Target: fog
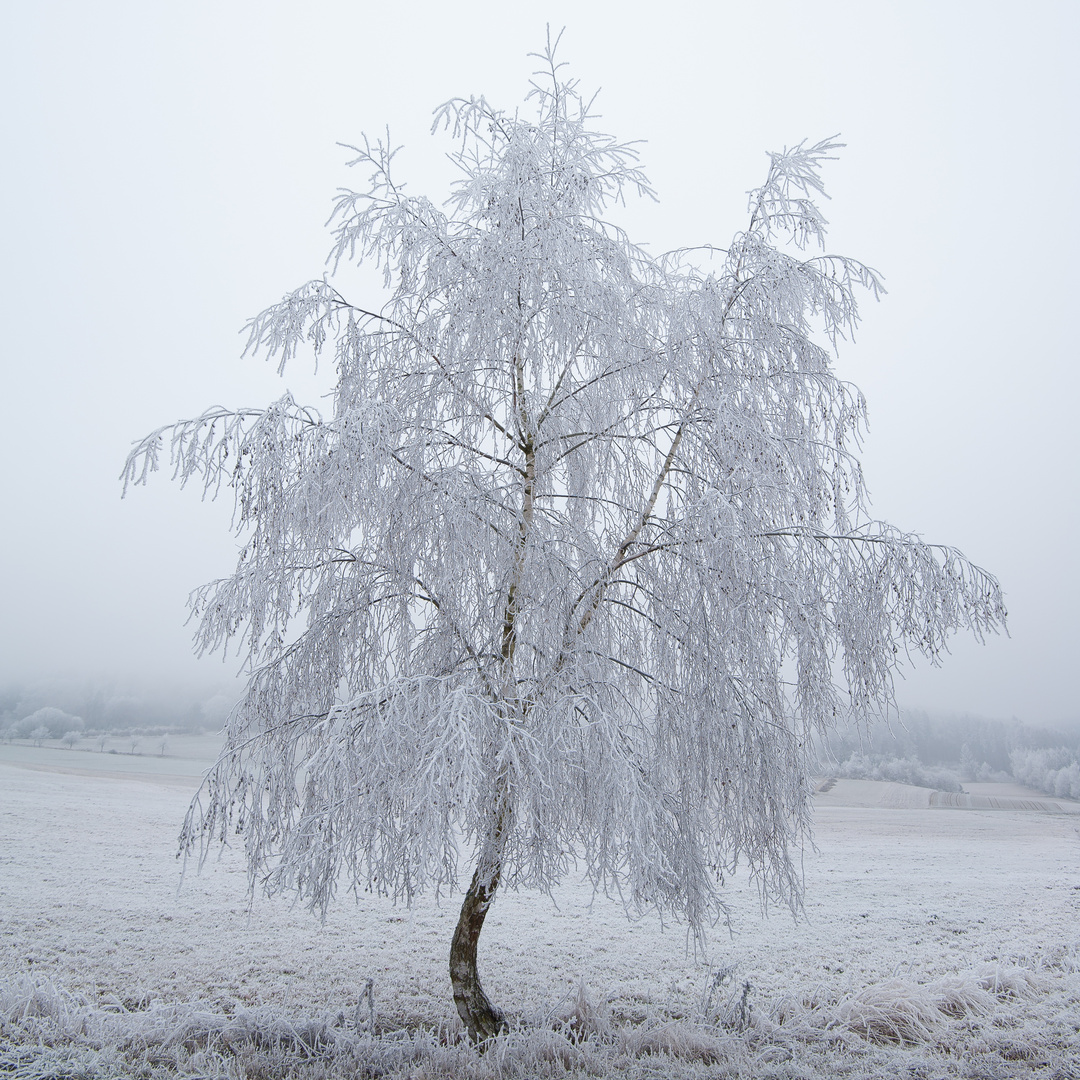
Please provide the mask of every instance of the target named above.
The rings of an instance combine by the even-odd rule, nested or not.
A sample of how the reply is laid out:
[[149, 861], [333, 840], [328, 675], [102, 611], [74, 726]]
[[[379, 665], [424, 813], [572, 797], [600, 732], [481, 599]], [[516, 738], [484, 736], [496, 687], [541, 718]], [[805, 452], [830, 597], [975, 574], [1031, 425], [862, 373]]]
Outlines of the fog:
[[839, 132], [848, 146], [827, 171], [831, 247], [883, 272], [889, 295], [866, 308], [859, 340], [842, 345], [836, 370], [866, 391], [872, 425], [862, 455], [876, 514], [931, 541], [951, 543], [999, 577], [1007, 595], [1011, 634], [982, 644], [958, 638], [943, 668], [914, 667], [897, 691], [902, 707], [1067, 725], [1080, 717], [1070, 678], [1080, 646], [1075, 404], [1080, 387], [1071, 317], [1080, 285], [1071, 202], [1077, 168], [1075, 47], [1080, 11], [1071, 3], [735, 3], [650, 5], [553, 2], [530, 10], [424, 3], [375, 9], [365, 3], [40, 3], [8, 7], [0, 51], [3, 110], [3, 374], [0, 682], [62, 678], [189, 688], [194, 699], [234, 684], [236, 659], [193, 657], [184, 601], [192, 587], [231, 571], [230, 507], [169, 485], [167, 475], [121, 500], [118, 476], [130, 442], [155, 427], [214, 405], [261, 405], [289, 390], [316, 404], [328, 384], [300, 360], [280, 377], [260, 361], [241, 358], [245, 320], [324, 268], [330, 200], [338, 186], [361, 186], [341, 145], [390, 128], [410, 190], [441, 199], [450, 178], [443, 137], [429, 135], [431, 110], [450, 96], [480, 94], [512, 110], [523, 98], [547, 22], [566, 29], [560, 53], [585, 87], [598, 87], [603, 128], [635, 140], [661, 202], [628, 206], [618, 220], [653, 249], [727, 241], [743, 222], [747, 191], [763, 178], [767, 150]]

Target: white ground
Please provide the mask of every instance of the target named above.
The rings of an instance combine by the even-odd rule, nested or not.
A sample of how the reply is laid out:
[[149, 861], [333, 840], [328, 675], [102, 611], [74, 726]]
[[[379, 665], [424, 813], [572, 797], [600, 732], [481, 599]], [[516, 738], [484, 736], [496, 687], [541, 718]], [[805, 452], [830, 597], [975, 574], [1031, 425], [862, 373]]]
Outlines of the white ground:
[[[1071, 803], [1050, 812], [930, 808], [925, 790], [868, 781], [839, 781], [817, 799], [816, 850], [805, 853], [806, 915], [796, 923], [785, 910], [762, 917], [755, 887], [745, 879], [730, 882], [731, 934], [721, 925], [710, 933], [706, 954], [694, 957], [682, 928], [625, 919], [621, 906], [571, 882], [549, 899], [529, 894], [501, 894], [493, 907], [481, 944], [481, 972], [490, 995], [512, 1012], [537, 1020], [584, 984], [586, 996], [617, 1025], [700, 1017], [707, 985], [722, 967], [736, 970], [713, 994], [712, 1011], [733, 1011], [745, 985], [758, 1034], [798, 1013], [802, 1024], [824, 1029], [873, 1034], [850, 1018], [877, 995], [916, 994], [950, 979], [1001, 991], [981, 1023], [964, 1014], [941, 1030], [928, 1061], [959, 1076], [971, 1055], [956, 1040], [972, 1038], [976, 1057], [985, 1051], [1005, 1071], [969, 1075], [1080, 1076], [1080, 999], [1080, 817]], [[164, 758], [19, 745], [0, 747], [0, 989], [49, 984], [84, 996], [91, 1007], [115, 1000], [134, 1009], [161, 1002], [184, 1002], [226, 1015], [258, 1005], [292, 1017], [353, 1016], [367, 979], [372, 979], [380, 1029], [418, 1024], [454, 1028], [446, 959], [458, 900], [421, 900], [410, 912], [373, 896], [341, 897], [324, 924], [283, 900], [255, 896], [249, 914], [241, 852], [231, 851], [178, 888], [175, 835], [214, 743], [177, 738]], [[981, 793], [1036, 801], [1047, 797], [1019, 788]]]

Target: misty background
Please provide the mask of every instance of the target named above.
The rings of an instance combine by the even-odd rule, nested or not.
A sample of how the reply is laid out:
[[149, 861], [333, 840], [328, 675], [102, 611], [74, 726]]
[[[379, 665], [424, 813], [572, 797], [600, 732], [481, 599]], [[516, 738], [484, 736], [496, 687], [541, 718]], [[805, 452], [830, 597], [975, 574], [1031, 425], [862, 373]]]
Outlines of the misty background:
[[[839, 754], [928, 755], [936, 717], [955, 716], [948, 753], [990, 773], [1010, 769], [1010, 754], [1075, 745], [1080, 718], [1074, 690], [1079, 624], [1075, 297], [1080, 293], [1075, 212], [1078, 7], [1071, 3], [673, 3], [662, 5], [553, 2], [512, 11], [500, 3], [379, 5], [357, 2], [42, 3], [5, 7], [0, 35], [3, 237], [0, 253], [2, 335], [0, 727], [48, 707], [82, 717], [84, 726], [213, 726], [238, 690], [236, 658], [193, 657], [185, 603], [193, 587], [231, 571], [237, 544], [229, 532], [230, 500], [208, 503], [159, 477], [121, 501], [118, 475], [131, 442], [156, 427], [216, 405], [264, 405], [288, 390], [316, 406], [330, 384], [301, 357], [279, 377], [271, 366], [241, 355], [245, 320], [324, 269], [330, 202], [338, 186], [364, 186], [341, 145], [389, 131], [410, 189], [441, 202], [452, 179], [445, 135], [430, 136], [431, 110], [452, 96], [480, 95], [511, 111], [522, 102], [546, 28], [566, 28], [559, 54], [585, 88], [598, 88], [599, 127], [639, 147], [661, 202], [629, 204], [616, 220], [654, 251], [707, 243], [723, 246], [745, 222], [746, 192], [764, 177], [767, 150], [839, 132], [847, 147], [826, 171], [831, 248], [881, 270], [889, 293], [879, 305], [867, 300], [858, 342], [843, 344], [835, 369], [867, 393], [871, 425], [862, 456], [875, 514], [932, 542], [952, 543], [1002, 581], [1012, 635], [979, 643], [958, 637], [944, 667], [914, 666], [897, 690], [912, 746], [836, 748]], [[350, 289], [359, 302], [378, 290], [377, 280], [358, 272]]]

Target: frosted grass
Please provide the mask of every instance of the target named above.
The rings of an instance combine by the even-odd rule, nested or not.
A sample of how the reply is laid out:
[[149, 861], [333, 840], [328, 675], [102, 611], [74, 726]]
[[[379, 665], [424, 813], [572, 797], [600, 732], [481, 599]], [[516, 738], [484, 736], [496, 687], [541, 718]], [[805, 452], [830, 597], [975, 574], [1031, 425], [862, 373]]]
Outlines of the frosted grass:
[[[557, 890], [552, 901], [513, 891], [504, 896], [479, 959], [495, 993], [524, 1003], [511, 1033], [483, 1056], [464, 1043], [449, 998], [444, 952], [456, 904], [424, 901], [407, 910], [370, 895], [335, 907], [323, 925], [299, 908], [257, 894], [246, 907], [243, 852], [231, 851], [176, 891], [175, 837], [188, 797], [162, 759], [145, 758], [143, 780], [50, 772], [44, 749], [36, 771], [9, 766], [14, 747], [0, 749], [0, 881], [0, 1074], [36, 1080], [46, 1076], [275, 1077], [373, 1076], [852, 1077], [889, 1075], [1071, 1077], [1080, 1058], [1080, 835], [1073, 815], [839, 805], [822, 798], [817, 815], [817, 852], [806, 857], [806, 921], [796, 925], [786, 912], [762, 918], [754, 885], [736, 878], [726, 884], [733, 928], [713, 927], [704, 953], [688, 952], [683, 928], [625, 919], [620, 906], [577, 884]], [[55, 749], [57, 767], [96, 756]], [[374, 994], [374, 1033], [364, 990], [370, 977]]]

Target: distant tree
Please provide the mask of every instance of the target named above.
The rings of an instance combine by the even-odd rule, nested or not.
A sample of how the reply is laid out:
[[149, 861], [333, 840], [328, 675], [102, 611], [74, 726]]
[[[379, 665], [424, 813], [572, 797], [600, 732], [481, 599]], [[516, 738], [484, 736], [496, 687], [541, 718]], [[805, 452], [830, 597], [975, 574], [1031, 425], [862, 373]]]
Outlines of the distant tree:
[[44, 725], [40, 725], [31, 731], [30, 737], [33, 741], [35, 746], [40, 747], [45, 739], [49, 737], [50, 733], [48, 728]]
[[188, 849], [243, 827], [252, 881], [297, 892], [324, 910], [340, 881], [410, 900], [422, 887], [455, 887], [462, 843], [474, 853], [474, 869], [450, 948], [454, 1002], [472, 1037], [489, 1037], [504, 1022], [477, 979], [476, 942], [498, 885], [548, 890], [576, 865], [635, 904], [680, 913], [697, 929], [720, 909], [722, 873], [747, 860], [771, 897], [798, 900], [797, 850], [811, 807], [806, 737], [844, 712], [863, 715], [891, 706], [893, 673], [908, 650], [938, 662], [949, 631], [997, 629], [1006, 617], [997, 581], [959, 554], [869, 518], [857, 450], [864, 398], [832, 372], [830, 348], [857, 324], [856, 290], [880, 291], [878, 277], [858, 261], [805, 251], [823, 244], [820, 167], [839, 145], [831, 140], [772, 154], [764, 183], [750, 195], [748, 223], [727, 248], [649, 255], [602, 215], [629, 192], [651, 194], [632, 147], [593, 131], [589, 104], [560, 74], [550, 46], [531, 93], [533, 120], [495, 110], [484, 99], [450, 101], [436, 116], [451, 132], [460, 176], [444, 209], [402, 188], [387, 144], [363, 142], [352, 163], [371, 172], [369, 187], [337, 198], [331, 265], [367, 260], [381, 266], [392, 294], [383, 306], [354, 304], [326, 277], [303, 286], [251, 321], [249, 346], [286, 365], [306, 342], [337, 370], [329, 418], [284, 396], [266, 409], [214, 409], [146, 436], [130, 455], [123, 476], [137, 485], [159, 466], [164, 436], [179, 481], [198, 479], [209, 495], [231, 486], [243, 545], [235, 575], [202, 587], [193, 600], [201, 651], [240, 641], [252, 671], [245, 699], [227, 721], [225, 751], [183, 826]]
[[210, 731], [216, 731], [222, 728], [234, 703], [234, 699], [224, 694], [218, 693], [200, 703], [198, 711], [201, 726]]
[[62, 740], [69, 750], [82, 738], [81, 733], [77, 730], [72, 729], [65, 733]]
[[16, 683], [0, 683], [0, 722], [9, 721], [17, 714], [19, 705], [22, 700], [24, 692], [22, 686]]
[[103, 703], [103, 716], [105, 726], [115, 729], [130, 728], [135, 724], [148, 722], [148, 710], [144, 701], [129, 695], [112, 695]]
[[968, 742], [962, 744], [959, 763], [960, 778], [974, 782], [978, 777], [978, 771], [980, 763], [976, 760], [975, 756]]

